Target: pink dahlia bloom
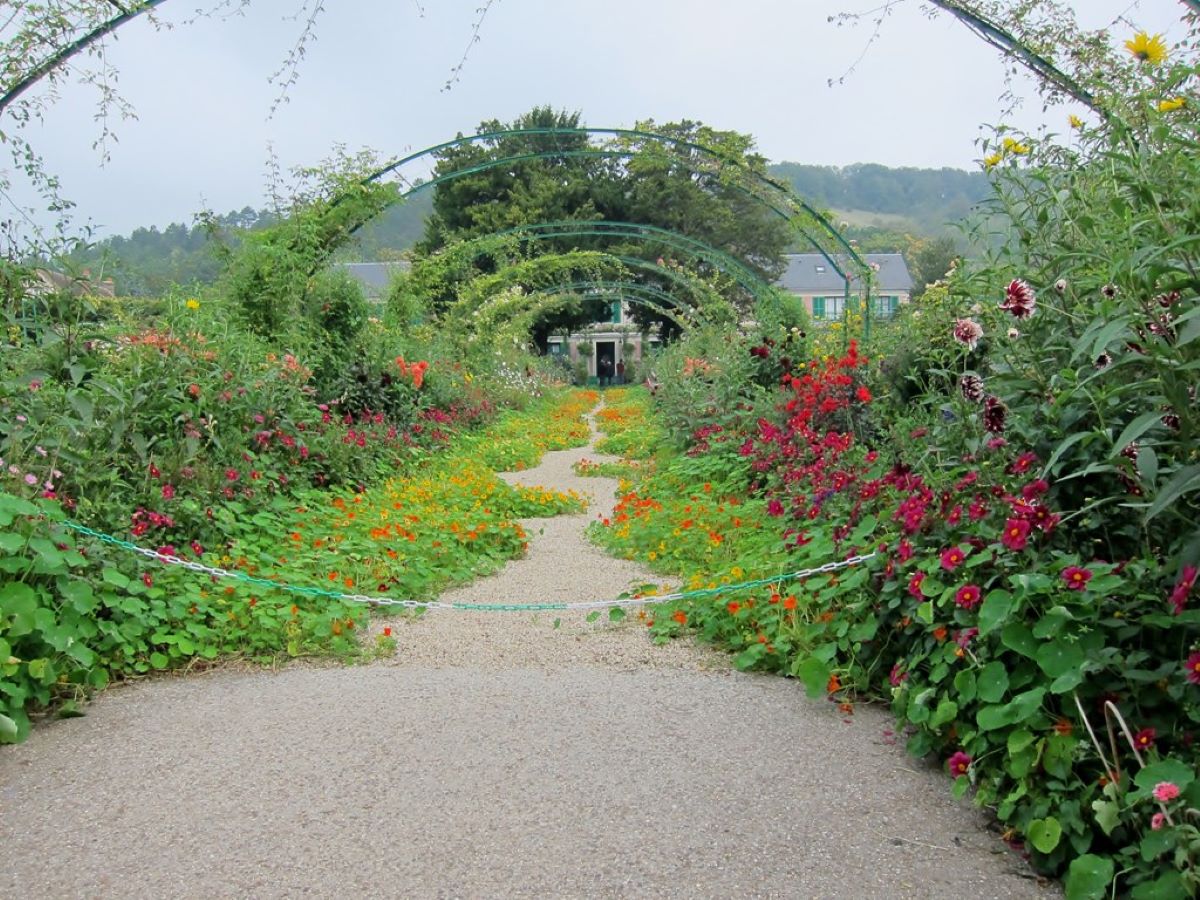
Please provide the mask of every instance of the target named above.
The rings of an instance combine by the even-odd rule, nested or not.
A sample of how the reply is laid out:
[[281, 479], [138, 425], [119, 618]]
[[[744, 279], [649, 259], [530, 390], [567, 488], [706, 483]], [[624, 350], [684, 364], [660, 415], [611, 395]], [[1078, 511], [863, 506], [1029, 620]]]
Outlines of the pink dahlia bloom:
[[956, 319], [953, 331], [953, 336], [956, 341], [966, 346], [970, 350], [975, 350], [984, 333], [982, 327], [972, 319]]
[[1175, 784], [1171, 782], [1159, 782], [1153, 790], [1154, 798], [1162, 803], [1167, 803], [1179, 797], [1180, 793], [1180, 788]]

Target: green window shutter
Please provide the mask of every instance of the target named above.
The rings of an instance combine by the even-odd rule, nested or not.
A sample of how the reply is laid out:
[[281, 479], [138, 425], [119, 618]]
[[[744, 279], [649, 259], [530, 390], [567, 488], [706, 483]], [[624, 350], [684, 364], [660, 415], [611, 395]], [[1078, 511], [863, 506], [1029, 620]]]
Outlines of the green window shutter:
[[814, 319], [823, 319], [825, 314], [825, 297], [814, 297], [812, 301], [812, 311]]
[[611, 305], [611, 323], [618, 324], [621, 322], [621, 300], [614, 300]]

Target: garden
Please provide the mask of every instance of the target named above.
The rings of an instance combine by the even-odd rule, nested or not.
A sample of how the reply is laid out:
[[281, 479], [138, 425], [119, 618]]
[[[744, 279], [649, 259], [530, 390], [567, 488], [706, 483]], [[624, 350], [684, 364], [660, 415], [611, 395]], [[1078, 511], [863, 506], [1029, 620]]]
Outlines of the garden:
[[[871, 321], [869, 270], [845, 275], [867, 299], [824, 327], [764, 279], [791, 226], [830, 248], [838, 237], [822, 214], [775, 192], [745, 136], [694, 126], [631, 129], [599, 147], [576, 121], [528, 119], [441, 151], [436, 219], [414, 264], [376, 305], [331, 265], [359, 229], [405, 194], [373, 156], [347, 157], [301, 173], [288, 215], [223, 250], [221, 278], [134, 304], [72, 290], [40, 291], [28, 260], [0, 262], [0, 743], [23, 741], [39, 719], [81, 715], [95, 690], [160, 672], [320, 656], [356, 662], [393, 653], [392, 634], [445, 589], [493, 573], [529, 549], [523, 519], [582, 512], [584, 496], [510, 484], [496, 475], [535, 466], [545, 452], [587, 445], [591, 411], [603, 436], [595, 449], [621, 461], [578, 461], [575, 473], [619, 479], [618, 505], [588, 532], [607, 551], [676, 581], [681, 592], [638, 613], [650, 640], [698, 639], [728, 650], [734, 667], [792, 678], [851, 718], [860, 703], [888, 703], [908, 752], [944, 768], [952, 791], [988, 809], [1011, 847], [1073, 897], [1185, 898], [1200, 894], [1200, 407], [1200, 249], [1194, 13], [1180, 46], [1140, 32], [1114, 45], [1017, 16], [1008, 35], [1032, 63], [1061, 45], [1075, 52], [1070, 71], [1039, 69], [1049, 94], [1084, 102], [1089, 120], [1064, 114], [1061, 135], [997, 130], [981, 149], [994, 192], [965, 234], [972, 251], [890, 320]], [[745, 264], [714, 248], [747, 235], [714, 227], [681, 243], [656, 224], [605, 230], [592, 220], [648, 217], [658, 198], [585, 193], [574, 209], [516, 209], [532, 235], [470, 218], [469, 191], [492, 188], [484, 146], [498, 162], [529, 167], [515, 199], [546, 196], [542, 158], [566, 163], [571, 187], [671, 180], [705, 222], [738, 218], [753, 200], [791, 206], [760, 233], [764, 258]], [[570, 386], [576, 372], [544, 354], [546, 337], [596, 313], [591, 286], [642, 293], [638, 324], [671, 336], [662, 350], [629, 363], [642, 385], [595, 391]]]

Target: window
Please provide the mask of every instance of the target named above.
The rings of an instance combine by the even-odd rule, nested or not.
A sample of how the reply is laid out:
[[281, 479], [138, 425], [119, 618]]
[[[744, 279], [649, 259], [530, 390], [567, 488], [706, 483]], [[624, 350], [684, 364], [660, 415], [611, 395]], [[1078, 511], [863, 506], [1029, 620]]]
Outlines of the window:
[[881, 318], [889, 318], [894, 316], [898, 310], [899, 300], [898, 296], [878, 296], [875, 300], [875, 305], [874, 312]]
[[562, 342], [556, 341], [549, 343], [549, 351], [550, 355], [557, 356], [563, 355], [564, 350]]
[[825, 297], [814, 297], [812, 301], [812, 315], [815, 320], [836, 320], [841, 318], [844, 310], [844, 298], [840, 296], [827, 296]]

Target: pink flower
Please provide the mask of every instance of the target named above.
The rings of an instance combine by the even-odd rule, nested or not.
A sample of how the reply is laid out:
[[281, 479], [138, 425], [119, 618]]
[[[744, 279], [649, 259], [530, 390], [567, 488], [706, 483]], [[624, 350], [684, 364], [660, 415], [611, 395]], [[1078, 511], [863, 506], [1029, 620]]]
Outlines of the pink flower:
[[978, 585], [969, 584], [962, 587], [956, 592], [955, 599], [955, 603], [962, 608], [969, 610], [973, 609], [980, 603], [981, 597], [981, 590]]
[[1024, 280], [1012, 280], [1007, 287], [1005, 299], [999, 308], [1010, 312], [1014, 317], [1019, 319], [1031, 316], [1036, 310], [1036, 297], [1032, 288]]
[[970, 643], [979, 633], [979, 628], [972, 627], [959, 631], [955, 636], [955, 642], [961, 648], [965, 649]]
[[1069, 566], [1060, 574], [1068, 589], [1079, 591], [1084, 591], [1093, 575], [1089, 570], [1076, 566]]
[[38, 484], [38, 477], [31, 473], [30, 474], [26, 474], [24, 479], [27, 484], [32, 486]]
[[161, 491], [161, 495], [164, 500], [169, 500], [174, 498], [176, 492], [174, 487], [170, 484], [163, 484]]
[[1032, 452], [1024, 452], [1009, 467], [1009, 473], [1019, 474], [1027, 472], [1032, 466], [1038, 462], [1038, 458], [1036, 454]]
[[1185, 565], [1182, 570], [1181, 577], [1174, 587], [1169, 597], [1176, 615], [1181, 614], [1184, 609], [1189, 595], [1195, 583], [1197, 576], [1197, 566]]
[[1158, 812], [1151, 817], [1151, 829], [1156, 831], [1162, 829], [1166, 822], [1166, 817], [1164, 813]]
[[147, 572], [142, 575], [142, 581], [148, 588], [153, 586], [153, 578], [151, 574]]
[[1027, 520], [1010, 518], [1006, 522], [1000, 542], [1007, 548], [1014, 551], [1019, 551], [1025, 548], [1030, 530], [1030, 524]]
[[958, 751], [949, 758], [947, 764], [951, 775], [956, 777], [966, 775], [972, 762], [972, 757], [963, 751]]
[[767, 511], [769, 516], [776, 517], [783, 515], [784, 509], [783, 505], [777, 498], [772, 498], [768, 503]]
[[965, 556], [961, 550], [957, 547], [952, 547], [941, 553], [941, 567], [947, 571], [953, 571], [961, 565], [965, 561]]
[[953, 329], [953, 336], [956, 341], [973, 351], [984, 333], [982, 327], [972, 319], [957, 319]]
[[889, 675], [889, 682], [894, 687], [898, 687], [908, 678], [908, 674], [900, 670], [900, 663], [896, 662]]
[[1153, 794], [1156, 800], [1162, 803], [1167, 803], [1179, 797], [1180, 793], [1180, 788], [1175, 784], [1171, 782], [1158, 782], [1153, 790]]

